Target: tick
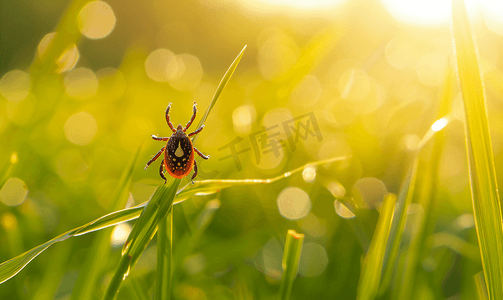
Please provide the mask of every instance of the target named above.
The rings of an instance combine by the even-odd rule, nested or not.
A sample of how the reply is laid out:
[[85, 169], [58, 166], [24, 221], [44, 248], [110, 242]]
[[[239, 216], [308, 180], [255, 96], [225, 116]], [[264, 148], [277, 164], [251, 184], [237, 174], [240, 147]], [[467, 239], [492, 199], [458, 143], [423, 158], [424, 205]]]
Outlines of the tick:
[[197, 148], [193, 147], [191, 137], [201, 132], [205, 125], [203, 125], [193, 132], [187, 135], [186, 132], [196, 117], [196, 102], [194, 102], [193, 109], [193, 114], [190, 120], [184, 128], [180, 125], [175, 129], [170, 121], [169, 112], [172, 104], [170, 102], [165, 113], [165, 117], [168, 125], [173, 133], [170, 137], [158, 137], [152, 134], [152, 138], [157, 141], [167, 141], [166, 145], [159, 150], [155, 156], [146, 164], [145, 170], [158, 158], [164, 153], [164, 157], [161, 163], [159, 171], [160, 176], [166, 181], [166, 177], [164, 175], [164, 168], [173, 178], [182, 178], [188, 175], [194, 165], [194, 173], [191, 179], [192, 183], [197, 174], [197, 165], [194, 156], [194, 152], [196, 153], [204, 159], [210, 158], [201, 153]]

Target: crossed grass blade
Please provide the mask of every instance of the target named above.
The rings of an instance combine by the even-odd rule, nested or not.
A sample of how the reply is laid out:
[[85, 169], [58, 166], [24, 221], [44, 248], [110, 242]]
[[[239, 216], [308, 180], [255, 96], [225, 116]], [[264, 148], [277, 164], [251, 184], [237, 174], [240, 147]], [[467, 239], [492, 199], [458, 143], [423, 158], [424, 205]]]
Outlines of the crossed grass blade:
[[[137, 219], [145, 207], [150, 202], [145, 202], [130, 208], [119, 210], [103, 216], [84, 225], [73, 229], [58, 236], [36, 247], [29, 250], [22, 254], [0, 264], [0, 284], [13, 277], [38, 255], [57, 242], [63, 241], [71, 237], [87, 234], [129, 221]], [[309, 166], [318, 166], [349, 159], [352, 156], [343, 156], [330, 159], [309, 163], [303, 166], [273, 178], [265, 179], [224, 180], [211, 180], [195, 181], [194, 185], [188, 184], [177, 192], [174, 204], [180, 203], [195, 195], [203, 195], [212, 194], [230, 187], [249, 185], [256, 185], [273, 183], [277, 181], [291, 176], [302, 171]]]
[[452, 31], [454, 39], [454, 49], [457, 60], [458, 77], [463, 99], [465, 115], [465, 131], [469, 170], [470, 184], [475, 223], [485, 279], [489, 299], [503, 299], [503, 259], [501, 255], [503, 251], [503, 238], [502, 215], [497, 185], [493, 153], [488, 121], [485, 97], [481, 79], [475, 43], [473, 38], [465, 5], [463, 0], [452, 0]]

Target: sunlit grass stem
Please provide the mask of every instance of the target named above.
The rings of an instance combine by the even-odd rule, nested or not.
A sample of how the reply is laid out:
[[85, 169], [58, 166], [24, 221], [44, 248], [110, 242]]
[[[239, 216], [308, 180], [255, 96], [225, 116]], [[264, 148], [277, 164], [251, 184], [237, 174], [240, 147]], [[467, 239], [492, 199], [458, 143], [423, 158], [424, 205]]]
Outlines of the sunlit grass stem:
[[291, 292], [293, 285], [293, 283], [298, 273], [299, 264], [304, 234], [297, 233], [293, 230], [288, 230], [285, 245], [283, 257], [282, 262], [283, 272], [281, 281], [280, 286], [280, 290], [278, 300], [286, 300], [290, 299]]
[[475, 225], [489, 299], [503, 299], [503, 234], [501, 206], [498, 191], [491, 139], [488, 120], [486, 102], [479, 69], [476, 47], [472, 34], [466, 8], [463, 0], [452, 0], [452, 15], [453, 23], [452, 30], [454, 38], [454, 49], [457, 60], [458, 76], [464, 103], [466, 145], [468, 157], [470, 184]]

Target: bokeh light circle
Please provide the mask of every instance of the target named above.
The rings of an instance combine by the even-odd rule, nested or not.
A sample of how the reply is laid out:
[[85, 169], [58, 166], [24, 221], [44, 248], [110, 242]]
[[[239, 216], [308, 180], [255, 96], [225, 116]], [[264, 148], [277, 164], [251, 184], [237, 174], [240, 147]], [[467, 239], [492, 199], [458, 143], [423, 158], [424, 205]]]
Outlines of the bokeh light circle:
[[[183, 91], [193, 90], [200, 82], [202, 78], [203, 74], [203, 69], [201, 64], [199, 60], [196, 56], [189, 54], [184, 53], [176, 56], [176, 60], [171, 60], [168, 66], [168, 72], [169, 84], [174, 88], [178, 90]], [[176, 63], [176, 70], [175, 68]]]
[[8, 100], [14, 102], [19, 102], [26, 98], [30, 90], [31, 86], [31, 79], [29, 74], [23, 71], [19, 70], [12, 70], [5, 74], [0, 80], [0, 94]]
[[90, 143], [94, 137], [97, 131], [97, 124], [95, 118], [90, 114], [86, 112], [80, 112], [69, 117], [64, 126], [64, 130], [65, 136], [69, 141], [77, 145], [86, 145]]
[[91, 1], [84, 6], [78, 15], [78, 25], [79, 29], [83, 35], [91, 39], [100, 39], [105, 37], [109, 35], [115, 27], [116, 19], [115, 15], [111, 7], [106, 2], [100, 1]]
[[79, 99], [86, 99], [95, 95], [98, 89], [99, 83], [97, 78], [93, 71], [89, 69], [81, 67], [82, 68], [77, 68], [67, 73], [64, 78], [64, 84], [66, 93], [70, 96]]
[[159, 82], [167, 82], [169, 78], [168, 77], [168, 72], [173, 73], [173, 69], [178, 69], [178, 65], [176, 61], [174, 53], [167, 49], [163, 48], [159, 48], [151, 52], [148, 56], [145, 62], [145, 70], [148, 77], [153, 80]]
[[282, 216], [288, 219], [293, 220], [297, 220], [307, 216], [311, 209], [311, 202], [309, 196], [306, 192], [301, 189], [297, 187], [287, 187], [280, 193], [277, 199], [277, 204], [280, 212]]
[[307, 243], [303, 245], [301, 252], [301, 256], [299, 264], [299, 272], [302, 276], [309, 277], [315, 277], [321, 275], [325, 270], [328, 264], [328, 256], [325, 249], [320, 245], [316, 243]]
[[235, 133], [242, 133], [246, 134], [251, 132], [252, 127], [252, 123], [256, 121], [256, 111], [254, 105], [242, 105], [233, 110], [232, 117], [234, 128]]
[[356, 204], [361, 207], [365, 207], [374, 208], [378, 207], [383, 200], [384, 196], [387, 192], [386, 187], [382, 181], [376, 178], [370, 177], [358, 179], [354, 185], [352, 189], [353, 198]]
[[28, 189], [25, 183], [21, 179], [17, 178], [9, 178], [0, 191], [0, 201], [8, 206], [16, 206], [22, 204], [26, 198], [28, 193]]

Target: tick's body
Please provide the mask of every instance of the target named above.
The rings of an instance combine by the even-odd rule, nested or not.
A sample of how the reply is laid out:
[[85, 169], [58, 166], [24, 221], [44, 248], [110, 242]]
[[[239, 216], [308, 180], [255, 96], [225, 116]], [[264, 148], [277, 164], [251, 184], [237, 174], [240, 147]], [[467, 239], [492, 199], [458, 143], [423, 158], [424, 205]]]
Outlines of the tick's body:
[[182, 129], [180, 125], [176, 132], [172, 134], [168, 141], [166, 145], [166, 149], [164, 152], [164, 166], [166, 170], [170, 173], [170, 175], [176, 178], [182, 178], [188, 175], [191, 171], [194, 160], [194, 151], [192, 150], [193, 146], [191, 141]]
[[167, 141], [167, 143], [146, 165], [145, 169], [159, 157], [164, 151], [164, 158], [161, 164], [159, 172], [161, 177], [165, 180], [166, 179], [163, 173], [163, 167], [173, 178], [182, 178], [188, 175], [194, 165], [194, 173], [191, 179], [192, 181], [197, 174], [197, 165], [194, 159], [194, 151], [203, 158], [208, 160], [209, 156], [202, 155], [200, 151], [193, 147], [190, 137], [198, 133], [203, 129], [204, 125], [199, 128], [195, 131], [187, 135], [185, 132], [187, 130], [194, 120], [196, 115], [196, 103], [194, 102], [192, 117], [184, 129], [180, 124], [175, 130], [169, 119], [169, 111], [171, 106], [171, 102], [166, 109], [166, 120], [173, 133], [170, 137], [159, 137], [152, 135], [152, 139], [160, 141]]

